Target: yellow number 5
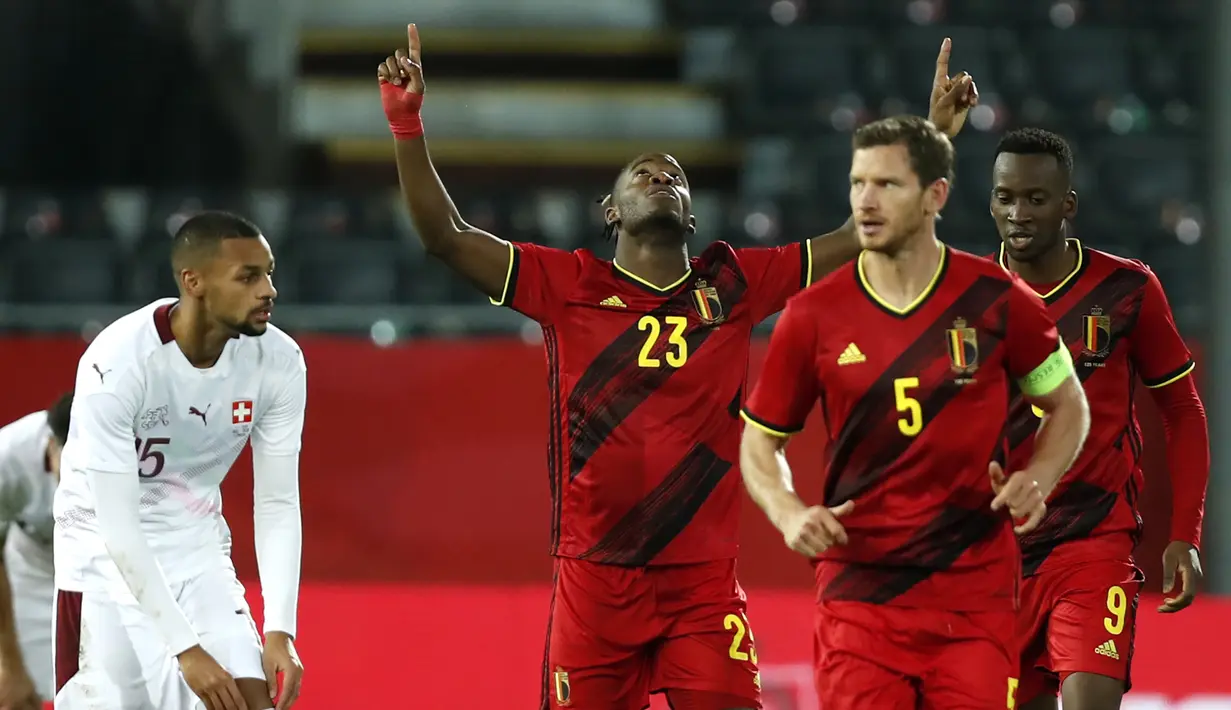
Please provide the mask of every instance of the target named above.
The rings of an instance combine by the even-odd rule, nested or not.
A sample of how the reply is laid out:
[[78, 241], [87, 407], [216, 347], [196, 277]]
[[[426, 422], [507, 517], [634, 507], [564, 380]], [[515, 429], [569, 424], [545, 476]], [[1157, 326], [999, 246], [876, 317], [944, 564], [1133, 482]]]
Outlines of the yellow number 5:
[[894, 380], [894, 387], [896, 410], [904, 415], [898, 419], [898, 428], [903, 435], [910, 437], [918, 435], [922, 428], [922, 410], [920, 402], [912, 397], [908, 396], [908, 391], [918, 387], [920, 381], [915, 377], [903, 377]]
[[1107, 608], [1110, 613], [1104, 620], [1104, 625], [1107, 632], [1112, 635], [1119, 635], [1124, 629], [1127, 607], [1127, 600], [1125, 591], [1119, 586], [1113, 586], [1108, 589], [1107, 600]]
[[[728, 614], [724, 619], [724, 628], [728, 631], [734, 631], [733, 639], [729, 648], [729, 657], [738, 661], [750, 661], [754, 664], [758, 663], [755, 647], [755, 643], [745, 617], [735, 614]], [[746, 635], [748, 639], [748, 652], [739, 650]]]
[[[688, 356], [688, 344], [683, 336], [688, 324], [688, 318], [681, 316], [667, 316], [663, 320], [672, 330], [668, 336], [668, 344], [672, 349], [668, 349], [665, 354], [665, 359], [668, 366], [678, 368], [684, 365]], [[663, 326], [657, 317], [646, 315], [641, 318], [638, 323], [638, 329], [643, 332], [648, 332], [646, 339], [641, 349], [638, 361], [639, 366], [645, 368], [657, 368], [661, 364], [659, 359], [649, 356], [660, 336]]]
[[1019, 684], [1019, 679], [1011, 677], [1007, 679], [1008, 681], [1007, 710], [1014, 710], [1016, 706], [1016, 694]]

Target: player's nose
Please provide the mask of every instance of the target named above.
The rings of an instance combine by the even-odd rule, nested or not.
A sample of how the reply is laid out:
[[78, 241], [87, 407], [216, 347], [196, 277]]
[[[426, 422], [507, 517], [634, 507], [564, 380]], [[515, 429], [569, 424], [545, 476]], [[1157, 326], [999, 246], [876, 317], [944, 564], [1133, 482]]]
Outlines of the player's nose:
[[651, 174], [650, 179], [652, 183], [659, 184], [673, 185], [677, 180], [670, 174], [661, 170]]

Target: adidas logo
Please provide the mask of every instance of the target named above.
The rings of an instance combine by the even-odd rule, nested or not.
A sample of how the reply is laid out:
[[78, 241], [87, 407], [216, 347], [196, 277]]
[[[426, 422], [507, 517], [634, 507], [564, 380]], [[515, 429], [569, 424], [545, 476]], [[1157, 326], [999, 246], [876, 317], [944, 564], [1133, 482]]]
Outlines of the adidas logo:
[[1095, 653], [1105, 656], [1114, 660], [1121, 660], [1115, 644], [1113, 640], [1108, 640], [1095, 648]]
[[624, 308], [628, 306], [617, 296], [614, 295], [607, 298], [600, 302], [599, 306], [615, 307]]
[[840, 366], [855, 364], [866, 362], [866, 356], [860, 350], [856, 344], [850, 343], [838, 358], [836, 363]]

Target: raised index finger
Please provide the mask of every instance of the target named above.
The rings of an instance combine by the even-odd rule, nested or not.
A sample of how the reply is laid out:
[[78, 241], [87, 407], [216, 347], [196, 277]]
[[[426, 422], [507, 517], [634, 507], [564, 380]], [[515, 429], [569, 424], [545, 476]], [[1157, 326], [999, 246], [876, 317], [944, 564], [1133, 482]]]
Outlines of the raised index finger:
[[408, 25], [408, 47], [411, 61], [416, 64], [421, 64], [421, 44], [416, 25], [412, 23]]
[[945, 38], [942, 42], [936, 61], [936, 71], [934, 79], [934, 83], [940, 83], [948, 80], [949, 64], [951, 48], [951, 38]]

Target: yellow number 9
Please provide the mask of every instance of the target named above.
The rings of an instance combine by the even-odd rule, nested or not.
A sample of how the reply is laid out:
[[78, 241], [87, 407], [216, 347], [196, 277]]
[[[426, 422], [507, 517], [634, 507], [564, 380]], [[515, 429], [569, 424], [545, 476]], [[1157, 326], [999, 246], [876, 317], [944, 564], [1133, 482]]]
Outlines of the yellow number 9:
[[1124, 629], [1127, 607], [1127, 597], [1125, 591], [1119, 586], [1113, 586], [1108, 589], [1107, 598], [1107, 608], [1111, 616], [1104, 618], [1104, 625], [1107, 632], [1112, 635], [1119, 635]]
[[[742, 661], [750, 661], [754, 664], [758, 662], [755, 647], [755, 642], [744, 618], [736, 614], [728, 614], [724, 619], [724, 628], [728, 631], [735, 631], [729, 649], [729, 655], [733, 660]], [[749, 642], [747, 652], [739, 650], [746, 635]]]

